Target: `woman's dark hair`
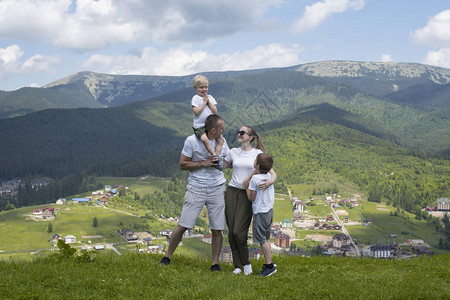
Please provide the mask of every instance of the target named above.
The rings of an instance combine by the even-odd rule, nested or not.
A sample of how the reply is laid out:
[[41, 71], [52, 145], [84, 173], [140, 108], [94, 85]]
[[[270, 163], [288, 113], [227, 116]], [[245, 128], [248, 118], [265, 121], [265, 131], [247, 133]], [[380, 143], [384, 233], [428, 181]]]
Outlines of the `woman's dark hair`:
[[256, 148], [264, 152], [265, 152], [265, 149], [262, 141], [260, 137], [254, 128], [250, 126], [246, 125], [243, 126], [246, 127], [248, 132], [247, 133], [252, 137], [251, 142], [252, 142], [256, 139]]

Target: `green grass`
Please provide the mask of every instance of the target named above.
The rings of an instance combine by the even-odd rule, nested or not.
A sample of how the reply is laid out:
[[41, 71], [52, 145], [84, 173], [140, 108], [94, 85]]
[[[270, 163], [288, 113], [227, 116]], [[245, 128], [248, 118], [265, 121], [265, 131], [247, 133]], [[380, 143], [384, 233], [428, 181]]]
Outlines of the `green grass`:
[[132, 190], [133, 192], [137, 192], [140, 196], [147, 194], [151, 194], [156, 191], [162, 192], [167, 186], [170, 181], [169, 179], [153, 177], [145, 175], [138, 177], [99, 177], [96, 179], [106, 185], [122, 185], [126, 186]]
[[130, 253], [122, 256], [112, 255], [101, 255], [91, 263], [80, 262], [72, 259], [60, 260], [49, 258], [37, 259], [31, 262], [13, 261], [0, 261], [0, 294], [3, 299], [136, 299], [448, 299], [450, 295], [450, 255], [445, 255], [407, 260], [384, 260], [318, 257], [311, 258], [275, 256], [278, 272], [271, 277], [263, 278], [256, 275], [263, 264], [262, 260], [252, 262], [254, 274], [247, 276], [232, 274], [233, 266], [228, 264], [222, 264], [223, 272], [210, 272], [210, 260], [197, 259], [176, 255], [169, 266], [161, 266], [157, 263], [162, 256]]
[[273, 222], [275, 223], [279, 223], [284, 220], [287, 219], [292, 219], [293, 213], [291, 201], [290, 201], [288, 196], [279, 194], [275, 194], [275, 202], [273, 212], [274, 210], [274, 215]]

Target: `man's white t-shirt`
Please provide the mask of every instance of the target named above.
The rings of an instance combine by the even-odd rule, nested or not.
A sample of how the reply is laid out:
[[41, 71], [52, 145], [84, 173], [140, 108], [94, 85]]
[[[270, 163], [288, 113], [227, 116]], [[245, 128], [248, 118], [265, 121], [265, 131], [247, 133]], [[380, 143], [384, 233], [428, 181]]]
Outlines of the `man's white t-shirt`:
[[261, 150], [254, 148], [249, 151], [244, 151], [240, 148], [232, 148], [228, 153], [225, 159], [227, 162], [232, 163], [233, 169], [232, 177], [228, 185], [240, 189], [244, 189], [243, 184], [242, 186], [243, 181], [249, 177], [255, 169], [254, 166], [254, 162], [258, 154], [263, 153]]
[[[201, 168], [197, 170], [189, 172], [188, 183], [194, 186], [201, 187], [210, 187], [217, 186], [223, 184], [226, 180], [223, 174], [223, 172], [213, 167], [208, 167], [204, 168]], [[186, 138], [183, 148], [181, 153], [187, 157], [191, 157], [191, 161], [203, 161], [208, 159], [212, 156], [205, 148], [203, 144], [194, 134]], [[224, 138], [224, 143], [222, 149], [221, 156], [226, 156], [229, 150], [226, 140]], [[216, 140], [208, 140], [214, 150], [216, 145]]]
[[273, 209], [274, 203], [274, 186], [272, 185], [265, 189], [258, 189], [258, 185], [263, 182], [264, 179], [272, 179], [271, 175], [269, 173], [265, 174], [259, 174], [253, 175], [249, 185], [249, 189], [257, 192], [256, 193], [255, 200], [253, 201], [252, 206], [253, 214], [261, 213], [265, 213]]
[[[193, 127], [197, 129], [205, 126], [205, 122], [207, 117], [212, 114], [212, 112], [208, 106], [207, 104], [202, 111], [197, 117], [194, 113], [193, 116]], [[203, 102], [203, 98], [197, 94], [193, 96], [191, 103], [191, 105], [197, 107], [201, 106]], [[208, 95], [209, 101], [212, 105], [217, 105], [217, 103], [215, 99], [210, 95]]]

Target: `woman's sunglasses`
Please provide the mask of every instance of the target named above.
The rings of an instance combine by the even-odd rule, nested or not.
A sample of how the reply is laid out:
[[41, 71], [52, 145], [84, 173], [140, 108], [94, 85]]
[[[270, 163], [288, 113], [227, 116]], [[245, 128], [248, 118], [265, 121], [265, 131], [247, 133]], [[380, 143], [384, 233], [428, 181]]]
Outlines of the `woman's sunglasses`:
[[241, 131], [237, 131], [237, 134], [241, 136], [243, 136], [245, 134], [249, 135], [249, 136], [251, 135], [247, 132], [242, 130]]

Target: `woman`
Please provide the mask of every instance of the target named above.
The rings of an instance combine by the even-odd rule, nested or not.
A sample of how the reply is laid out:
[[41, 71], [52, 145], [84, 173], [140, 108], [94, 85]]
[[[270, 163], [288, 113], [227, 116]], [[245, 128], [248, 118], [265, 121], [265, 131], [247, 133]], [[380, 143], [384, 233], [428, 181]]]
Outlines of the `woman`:
[[[257, 155], [264, 152], [264, 146], [257, 132], [251, 126], [242, 126], [238, 132], [237, 139], [241, 146], [230, 150], [224, 160], [224, 168], [229, 167], [233, 168], [232, 176], [225, 193], [225, 213], [227, 225], [229, 229], [229, 242], [231, 249], [235, 269], [233, 273], [238, 274], [242, 272], [242, 266], [244, 269], [244, 274], [248, 275], [252, 273], [252, 268], [249, 259], [248, 247], [247, 243], [248, 235], [248, 231], [252, 218], [252, 203], [248, 200], [245, 188], [245, 181], [248, 186], [249, 178], [255, 170], [254, 167], [254, 162]], [[260, 184], [259, 188], [265, 189], [274, 183], [276, 179], [276, 175], [272, 168], [270, 172], [272, 179]], [[256, 140], [256, 147], [252, 147], [252, 142]]]

